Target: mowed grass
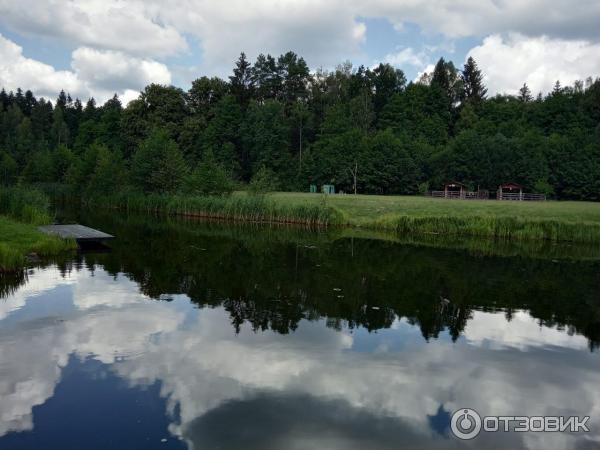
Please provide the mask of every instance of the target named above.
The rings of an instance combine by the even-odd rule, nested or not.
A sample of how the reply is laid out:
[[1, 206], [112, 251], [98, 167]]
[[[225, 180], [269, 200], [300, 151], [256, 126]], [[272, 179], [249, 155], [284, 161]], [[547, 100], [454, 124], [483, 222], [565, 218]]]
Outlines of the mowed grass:
[[74, 241], [66, 240], [54, 236], [50, 236], [42, 233], [33, 225], [18, 222], [0, 215], [0, 272], [17, 270], [25, 265], [27, 254], [34, 253], [39, 256], [54, 256], [67, 251], [75, 249], [76, 245]]
[[[414, 196], [397, 196], [336, 194], [326, 196], [326, 203], [337, 208], [343, 213], [348, 224], [357, 225], [370, 224], [388, 215], [404, 215], [416, 217], [463, 216], [472, 216], [507, 217], [528, 219], [559, 220], [574, 222], [586, 222], [600, 224], [600, 203], [588, 202], [564, 201], [528, 202], [483, 200], [451, 200], [435, 198]], [[282, 193], [270, 193], [269, 197], [279, 202], [292, 205], [297, 204], [319, 204], [324, 194], [296, 193]]]
[[590, 242], [600, 242], [600, 203], [560, 201], [528, 202], [461, 200], [452, 200], [413, 196], [341, 195], [329, 195], [323, 200], [324, 194], [294, 193], [273, 193], [268, 196], [274, 202], [291, 206], [298, 205], [325, 204], [340, 211], [341, 225], [388, 229], [404, 234], [416, 233], [484, 236], [514, 239], [543, 239], [557, 241]]

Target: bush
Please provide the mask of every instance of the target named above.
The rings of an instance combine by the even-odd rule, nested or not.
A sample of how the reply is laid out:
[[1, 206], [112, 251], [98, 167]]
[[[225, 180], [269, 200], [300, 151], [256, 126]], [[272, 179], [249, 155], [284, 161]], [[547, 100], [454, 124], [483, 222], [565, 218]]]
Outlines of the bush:
[[234, 190], [234, 185], [224, 168], [215, 161], [211, 153], [207, 153], [204, 159], [192, 173], [184, 178], [182, 190], [185, 194], [192, 195], [222, 195], [229, 194]]
[[251, 194], [262, 194], [270, 192], [277, 191], [280, 185], [277, 177], [272, 170], [268, 169], [263, 165], [256, 173], [251, 180], [248, 187]]

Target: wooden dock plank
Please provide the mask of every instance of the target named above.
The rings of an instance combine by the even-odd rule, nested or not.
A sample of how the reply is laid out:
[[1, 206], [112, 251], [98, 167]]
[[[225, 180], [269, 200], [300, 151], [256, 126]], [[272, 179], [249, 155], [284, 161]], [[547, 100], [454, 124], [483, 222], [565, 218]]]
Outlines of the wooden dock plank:
[[57, 235], [63, 238], [72, 238], [79, 242], [88, 241], [100, 241], [112, 239], [115, 237], [111, 235], [79, 224], [74, 224], [70, 225], [47, 225], [38, 227], [39, 230], [47, 234], [52, 234]]

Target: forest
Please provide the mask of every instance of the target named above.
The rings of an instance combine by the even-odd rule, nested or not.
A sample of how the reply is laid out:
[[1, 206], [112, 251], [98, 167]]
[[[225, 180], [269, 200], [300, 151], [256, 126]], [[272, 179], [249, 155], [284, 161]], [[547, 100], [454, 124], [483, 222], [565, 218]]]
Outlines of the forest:
[[239, 189], [308, 191], [310, 184], [334, 184], [339, 192], [373, 194], [421, 194], [453, 179], [475, 189], [495, 190], [499, 184], [511, 181], [555, 199], [600, 200], [600, 79], [589, 78], [565, 87], [558, 80], [550, 94], [535, 94], [524, 84], [517, 95], [488, 95], [483, 74], [471, 57], [462, 68], [440, 58], [434, 71], [408, 83], [404, 72], [385, 63], [372, 68], [343, 63], [333, 71], [311, 70], [303, 58], [290, 51], [278, 57], [261, 55], [252, 64], [242, 52], [228, 80], [203, 76], [193, 81], [188, 92], [173, 86], [151, 84], [126, 106], [116, 96], [99, 106], [94, 99], [74, 99], [63, 90], [55, 100], [38, 98], [29, 90], [0, 91], [0, 182], [4, 187], [19, 184], [56, 184], [83, 196], [100, 196], [118, 192], [203, 195], [223, 194]]

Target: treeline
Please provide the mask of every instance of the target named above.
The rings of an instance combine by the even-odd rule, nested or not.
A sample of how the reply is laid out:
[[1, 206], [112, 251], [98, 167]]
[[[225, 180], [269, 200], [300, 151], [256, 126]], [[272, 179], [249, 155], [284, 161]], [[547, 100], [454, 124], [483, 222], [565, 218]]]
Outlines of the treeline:
[[157, 193], [217, 194], [230, 191], [246, 183], [255, 190], [308, 190], [309, 184], [331, 184], [346, 192], [390, 194], [413, 194], [439, 188], [445, 180], [458, 180], [474, 188], [495, 190], [500, 183], [511, 181], [523, 184], [527, 190], [548, 194], [554, 198], [600, 200], [600, 80], [589, 79], [564, 88], [558, 81], [551, 94], [534, 96], [525, 84], [517, 96], [500, 95], [488, 97], [481, 72], [472, 58], [460, 69], [441, 58], [433, 72], [409, 83], [402, 71], [384, 63], [372, 69], [343, 64], [334, 71], [311, 71], [304, 60], [292, 52], [276, 57], [260, 55], [252, 65], [242, 53], [229, 79], [202, 77], [194, 81], [188, 92], [172, 86], [148, 85], [138, 98], [124, 107], [116, 96], [100, 107], [92, 98], [84, 104], [62, 92], [54, 103], [44, 98], [37, 99], [30, 91], [0, 92], [0, 181], [4, 186], [19, 183], [61, 183], [84, 195], [101, 195], [130, 190]]

